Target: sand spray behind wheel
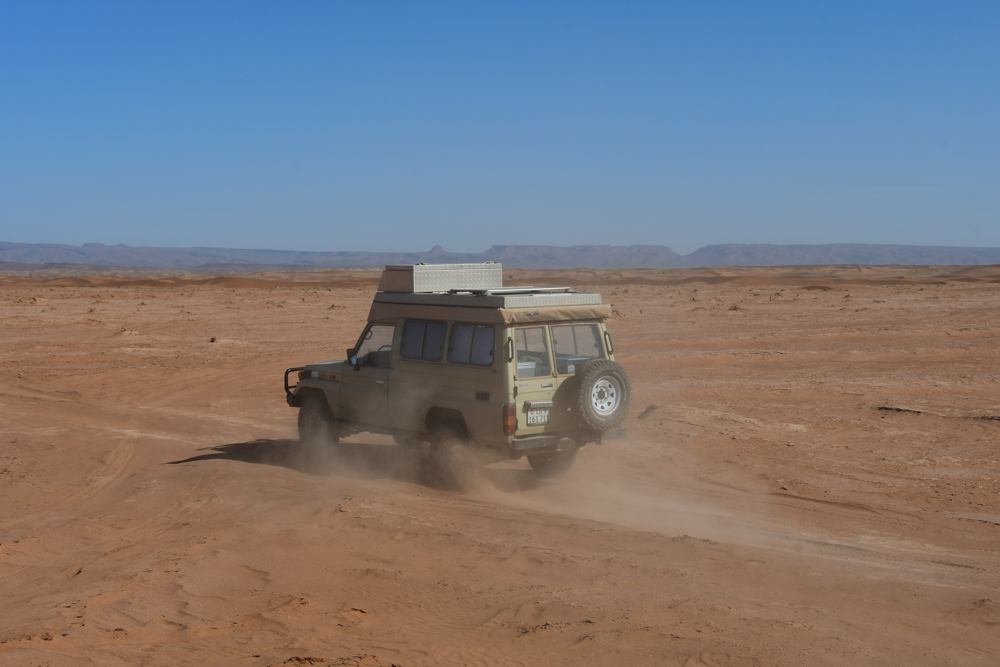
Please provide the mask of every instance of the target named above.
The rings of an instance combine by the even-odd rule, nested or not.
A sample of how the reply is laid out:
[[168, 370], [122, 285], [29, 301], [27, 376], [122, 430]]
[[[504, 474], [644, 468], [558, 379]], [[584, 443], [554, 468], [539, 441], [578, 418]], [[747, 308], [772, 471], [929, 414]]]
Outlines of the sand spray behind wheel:
[[[494, 484], [481, 483], [469, 492], [491, 502], [532, 511], [569, 516], [673, 536], [685, 535], [697, 538], [762, 546], [775, 543], [775, 538], [765, 526], [769, 522], [770, 508], [764, 494], [752, 494], [761, 501], [752, 509], [741, 509], [741, 497], [747, 493], [689, 477], [692, 468], [697, 468], [697, 461], [680, 463], [678, 459], [684, 457], [695, 459], [696, 455], [678, 451], [672, 455], [672, 465], [665, 464], [654, 469], [630, 461], [629, 449], [636, 443], [626, 440], [615, 442], [617, 453], [613, 461], [590, 448], [582, 452], [576, 466], [564, 476], [551, 480], [540, 480], [521, 489], [503, 489]], [[754, 480], [746, 480], [750, 487], [758, 483]]]

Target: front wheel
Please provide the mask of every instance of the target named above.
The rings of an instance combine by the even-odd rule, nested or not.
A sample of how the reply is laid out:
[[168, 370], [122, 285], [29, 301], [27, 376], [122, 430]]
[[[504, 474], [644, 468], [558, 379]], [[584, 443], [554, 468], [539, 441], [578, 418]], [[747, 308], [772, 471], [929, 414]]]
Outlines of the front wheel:
[[328, 446], [339, 443], [339, 436], [333, 419], [333, 415], [324, 397], [314, 395], [306, 397], [300, 406], [298, 418], [298, 430], [301, 443], [310, 450], [324, 452]]

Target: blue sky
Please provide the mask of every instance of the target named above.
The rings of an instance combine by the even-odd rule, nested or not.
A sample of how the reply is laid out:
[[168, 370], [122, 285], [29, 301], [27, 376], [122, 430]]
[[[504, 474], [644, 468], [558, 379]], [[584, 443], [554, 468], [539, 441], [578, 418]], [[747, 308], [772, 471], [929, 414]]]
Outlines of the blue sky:
[[892, 243], [1000, 247], [1000, 4], [993, 2], [682, 3], [182, 2], [39, 2], [0, 5], [0, 241], [329, 250], [425, 250], [436, 244], [455, 251], [481, 251], [494, 244], [663, 244], [685, 253], [711, 243]]

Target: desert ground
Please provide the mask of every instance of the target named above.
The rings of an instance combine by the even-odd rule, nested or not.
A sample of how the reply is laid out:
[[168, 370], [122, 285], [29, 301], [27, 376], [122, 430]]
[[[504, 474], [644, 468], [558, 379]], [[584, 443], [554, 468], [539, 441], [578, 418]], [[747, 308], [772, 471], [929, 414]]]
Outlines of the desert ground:
[[58, 270], [0, 274], [0, 664], [23, 665], [852, 665], [1000, 665], [1000, 267], [852, 267], [617, 271], [504, 271], [506, 284], [571, 285], [600, 292], [616, 313], [608, 325], [635, 387], [627, 438], [585, 448], [571, 472], [555, 480], [538, 479], [523, 460], [485, 466], [462, 491], [439, 487], [418, 458], [400, 451], [385, 436], [353, 435], [324, 463], [303, 456], [281, 382], [285, 368], [342, 356], [364, 326], [378, 270], [285, 271], [225, 276], [118, 273], [62, 275]]

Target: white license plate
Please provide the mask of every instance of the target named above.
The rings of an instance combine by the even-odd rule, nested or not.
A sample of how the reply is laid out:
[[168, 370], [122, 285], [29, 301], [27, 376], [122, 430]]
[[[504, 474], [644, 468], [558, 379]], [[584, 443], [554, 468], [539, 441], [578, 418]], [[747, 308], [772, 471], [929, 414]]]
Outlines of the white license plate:
[[534, 425], [547, 424], [549, 420], [549, 409], [529, 409], [527, 412], [527, 423], [529, 426]]

